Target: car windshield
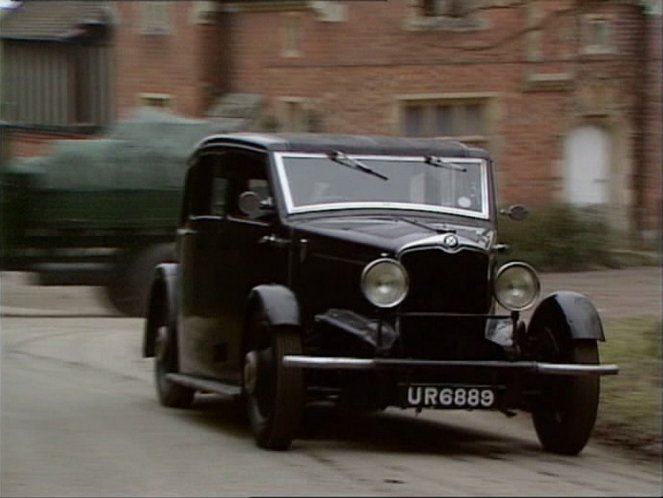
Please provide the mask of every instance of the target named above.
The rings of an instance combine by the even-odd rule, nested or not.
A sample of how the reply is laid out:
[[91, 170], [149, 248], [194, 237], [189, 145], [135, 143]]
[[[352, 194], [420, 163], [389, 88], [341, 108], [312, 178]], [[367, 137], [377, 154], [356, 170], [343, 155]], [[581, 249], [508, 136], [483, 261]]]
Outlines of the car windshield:
[[[478, 218], [488, 218], [488, 194], [487, 167], [484, 160], [476, 158], [439, 158], [387, 156], [344, 156], [342, 163], [325, 154], [293, 153], [277, 153], [275, 157], [278, 173], [288, 212], [293, 213], [342, 209], [361, 209], [370, 208], [410, 210], [455, 214]], [[349, 161], [359, 162], [364, 168], [347, 167]]]

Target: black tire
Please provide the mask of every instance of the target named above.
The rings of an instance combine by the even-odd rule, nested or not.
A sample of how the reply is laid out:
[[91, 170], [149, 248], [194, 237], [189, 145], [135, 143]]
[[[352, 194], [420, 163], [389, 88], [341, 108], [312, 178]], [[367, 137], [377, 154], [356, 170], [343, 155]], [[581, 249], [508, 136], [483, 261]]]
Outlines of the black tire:
[[130, 254], [125, 256], [118, 265], [118, 270], [105, 290], [108, 298], [112, 305], [124, 315], [132, 317], [145, 317], [148, 295], [155, 267], [162, 262], [175, 260], [175, 244], [158, 244]]
[[281, 326], [272, 328], [260, 308], [250, 315], [247, 330], [247, 345], [243, 371], [243, 393], [246, 405], [247, 414], [257, 445], [265, 449], [278, 450], [288, 450], [299, 426], [304, 402], [303, 376], [300, 369], [284, 368], [281, 362], [282, 356], [290, 354], [300, 354], [302, 350], [301, 338], [297, 328]]
[[[551, 376], [543, 381], [543, 395], [535, 402], [532, 412], [533, 421], [537, 435], [544, 449], [553, 453], [565, 455], [576, 455], [580, 453], [588, 441], [594, 426], [598, 410], [600, 387], [600, 376]], [[562, 361], [580, 364], [599, 364], [599, 355], [596, 340], [569, 340], [559, 351], [559, 356]]]
[[169, 373], [178, 373], [178, 352], [176, 334], [176, 330], [168, 324], [167, 309], [164, 305], [161, 311], [159, 319], [156, 324], [154, 369], [155, 377], [155, 384], [159, 401], [165, 406], [180, 408], [186, 408], [192, 405], [195, 393], [195, 390], [175, 383], [165, 377]]

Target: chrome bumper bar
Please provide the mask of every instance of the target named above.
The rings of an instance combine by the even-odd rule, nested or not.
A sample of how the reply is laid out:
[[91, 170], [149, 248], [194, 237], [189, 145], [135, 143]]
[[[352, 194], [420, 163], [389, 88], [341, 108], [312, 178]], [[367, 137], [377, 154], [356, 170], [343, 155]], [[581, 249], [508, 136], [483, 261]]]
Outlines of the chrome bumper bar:
[[376, 358], [370, 359], [343, 357], [326, 357], [295, 355], [284, 355], [283, 360], [283, 366], [293, 368], [326, 369], [353, 370], [370, 370], [384, 368], [413, 368], [422, 367], [447, 368], [460, 367], [522, 370], [529, 373], [555, 375], [616, 375], [620, 368], [614, 364], [591, 365], [587, 364], [564, 364], [527, 361], [475, 361], [453, 360], [439, 361], [431, 360], [393, 359]]

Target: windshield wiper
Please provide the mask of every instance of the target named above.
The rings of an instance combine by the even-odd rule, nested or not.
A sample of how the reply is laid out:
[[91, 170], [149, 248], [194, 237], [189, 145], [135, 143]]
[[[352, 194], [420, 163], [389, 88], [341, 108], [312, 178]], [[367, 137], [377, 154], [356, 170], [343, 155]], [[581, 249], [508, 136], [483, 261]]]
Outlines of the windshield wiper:
[[425, 162], [435, 167], [447, 168], [453, 170], [462, 172], [466, 172], [467, 170], [466, 168], [455, 163], [447, 161], [439, 157], [433, 156], [425, 156]]
[[407, 218], [403, 217], [397, 217], [396, 219], [403, 221], [422, 228], [427, 229], [434, 232], [439, 234], [444, 233], [456, 233], [456, 230], [448, 228], [445, 226], [437, 228], [417, 220]]
[[340, 151], [333, 151], [329, 153], [329, 158], [333, 161], [356, 170], [364, 172], [385, 180], [389, 180], [389, 178], [381, 173], [374, 170], [364, 164], [360, 162], [355, 159], [349, 157], [344, 153]]

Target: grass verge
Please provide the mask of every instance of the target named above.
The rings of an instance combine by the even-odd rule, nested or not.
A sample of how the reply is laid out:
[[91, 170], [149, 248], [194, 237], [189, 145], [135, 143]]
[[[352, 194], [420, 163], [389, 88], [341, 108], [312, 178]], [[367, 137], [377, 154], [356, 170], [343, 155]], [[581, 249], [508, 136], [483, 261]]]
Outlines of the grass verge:
[[604, 377], [601, 383], [601, 398], [598, 417], [594, 432], [594, 436], [607, 442], [637, 450], [654, 457], [661, 455], [663, 413], [662, 412], [662, 347], [661, 318], [656, 316], [646, 316], [612, 320], [606, 320], [604, 324], [606, 338], [606, 342], [599, 343], [601, 363], [616, 363], [620, 368], [619, 375]]

